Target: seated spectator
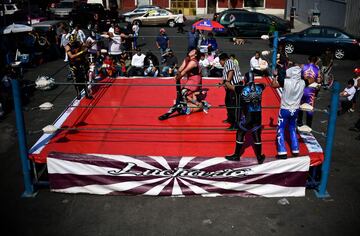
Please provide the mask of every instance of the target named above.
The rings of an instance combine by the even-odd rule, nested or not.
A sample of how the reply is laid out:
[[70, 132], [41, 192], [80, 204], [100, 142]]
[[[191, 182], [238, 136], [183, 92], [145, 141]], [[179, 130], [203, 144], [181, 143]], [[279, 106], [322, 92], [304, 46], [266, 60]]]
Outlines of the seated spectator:
[[355, 77], [353, 78], [354, 82], [354, 86], [356, 90], [356, 92], [352, 100], [352, 108], [350, 108], [349, 112], [354, 112], [356, 107], [356, 102], [358, 95], [360, 92], [360, 68], [356, 68], [354, 69]]
[[159, 73], [159, 62], [157, 58], [152, 52], [148, 52], [146, 55], [144, 65], [145, 68], [144, 75], [147, 76], [157, 77]]
[[210, 64], [208, 60], [205, 56], [206, 55], [202, 53], [200, 56], [199, 64], [201, 69], [201, 73], [203, 77], [208, 77], [209, 75]]
[[108, 55], [106, 55], [100, 68], [98, 73], [102, 80], [103, 79], [109, 77], [115, 77], [116, 75], [116, 70], [114, 62], [112, 58]]
[[351, 79], [347, 82], [347, 86], [341, 93], [340, 91], [339, 104], [339, 109], [338, 113], [339, 115], [343, 114], [348, 111], [352, 106], [352, 100], [356, 92], [356, 90], [354, 86], [354, 81], [355, 80]]
[[217, 55], [213, 61], [212, 60], [210, 72], [210, 77], [222, 77], [223, 70], [223, 66], [220, 63], [219, 55], [218, 57]]
[[260, 76], [267, 76], [269, 75], [268, 70], [268, 66], [267, 62], [260, 57], [260, 52], [258, 51], [256, 51], [255, 55], [251, 58], [250, 63], [250, 67], [254, 74]]
[[145, 55], [141, 53], [141, 49], [139, 48], [137, 48], [136, 51], [137, 53], [132, 56], [131, 64], [131, 68], [129, 70], [128, 75], [131, 76], [142, 76], [144, 73], [144, 65]]
[[118, 71], [118, 75], [121, 76], [127, 76], [128, 74], [128, 70], [130, 69], [131, 65], [131, 61], [127, 52], [122, 52], [121, 56], [120, 54], [120, 59]]
[[175, 75], [177, 72], [178, 64], [178, 60], [171, 49], [167, 49], [165, 54], [163, 54], [163, 56], [165, 59], [164, 66], [161, 73], [163, 77], [175, 76]]

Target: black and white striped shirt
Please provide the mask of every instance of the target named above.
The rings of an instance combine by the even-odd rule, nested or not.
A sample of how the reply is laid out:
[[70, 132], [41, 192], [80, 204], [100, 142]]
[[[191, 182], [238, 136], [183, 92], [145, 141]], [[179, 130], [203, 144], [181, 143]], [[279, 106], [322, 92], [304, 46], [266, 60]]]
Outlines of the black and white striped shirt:
[[229, 82], [233, 85], [235, 85], [239, 84], [242, 79], [240, 69], [238, 65], [234, 63], [235, 62], [231, 59], [227, 59], [224, 65], [223, 74], [223, 79], [224, 83], [228, 78], [227, 76], [229, 71], [234, 71], [234, 73], [231, 81]]

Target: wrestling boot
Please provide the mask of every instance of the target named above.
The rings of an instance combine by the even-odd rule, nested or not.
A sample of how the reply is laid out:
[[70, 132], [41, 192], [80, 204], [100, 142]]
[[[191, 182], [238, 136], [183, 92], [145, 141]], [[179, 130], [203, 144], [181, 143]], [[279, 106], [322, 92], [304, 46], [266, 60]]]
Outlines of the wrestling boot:
[[236, 144], [235, 151], [233, 155], [231, 155], [225, 156], [226, 159], [230, 161], [240, 161], [240, 152], [243, 144], [237, 143]]
[[80, 88], [76, 85], [75, 84], [76, 95], [76, 99], [79, 100], [81, 99], [81, 93]]
[[85, 97], [88, 99], [93, 99], [93, 96], [89, 93], [88, 88], [83, 89], [85, 90]]
[[254, 149], [256, 157], [257, 158], [258, 164], [262, 164], [263, 163], [265, 159], [265, 155], [263, 154], [262, 153], [262, 145], [261, 143], [259, 144], [254, 144]]
[[171, 113], [166, 113], [158, 117], [159, 120], [165, 120], [169, 118], [170, 114]]

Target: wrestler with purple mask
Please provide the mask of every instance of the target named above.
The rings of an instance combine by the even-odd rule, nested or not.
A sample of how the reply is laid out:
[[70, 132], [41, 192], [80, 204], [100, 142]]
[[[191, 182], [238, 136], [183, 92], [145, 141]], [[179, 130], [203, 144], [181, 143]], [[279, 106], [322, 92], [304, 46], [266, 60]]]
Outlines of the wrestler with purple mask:
[[[315, 98], [317, 94], [318, 90], [318, 86], [317, 85], [321, 83], [320, 70], [318, 66], [316, 64], [318, 60], [318, 57], [314, 56], [310, 56], [308, 59], [308, 64], [303, 65], [302, 68], [301, 74], [306, 83], [306, 87], [305, 87], [303, 96], [301, 100], [301, 104], [307, 103], [313, 107], [314, 107]], [[312, 124], [313, 116], [313, 111], [307, 111], [306, 114], [306, 125], [311, 128]], [[297, 123], [298, 127], [303, 126], [303, 112], [299, 110]]]

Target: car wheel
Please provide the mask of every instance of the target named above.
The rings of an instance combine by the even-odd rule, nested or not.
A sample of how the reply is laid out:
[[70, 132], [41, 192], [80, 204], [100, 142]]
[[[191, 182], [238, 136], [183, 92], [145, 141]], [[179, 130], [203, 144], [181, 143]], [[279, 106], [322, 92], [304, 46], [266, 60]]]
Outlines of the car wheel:
[[337, 48], [334, 53], [335, 58], [340, 60], [344, 58], [345, 57], [345, 53], [344, 49], [338, 48]]
[[168, 22], [168, 26], [172, 28], [175, 27], [175, 23], [174, 20], [169, 20]]
[[293, 44], [291, 43], [286, 43], [285, 46], [285, 52], [289, 54], [293, 53], [295, 50], [295, 48]]

